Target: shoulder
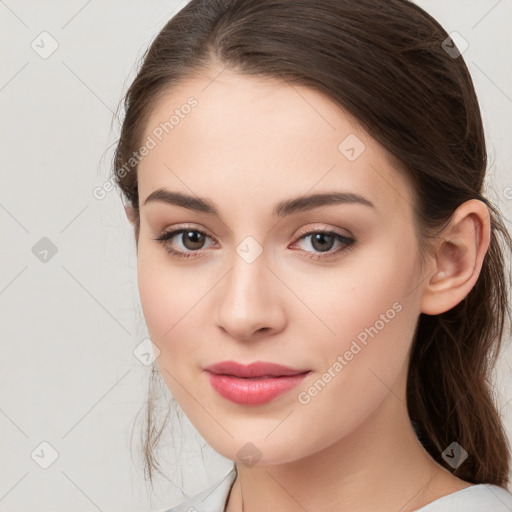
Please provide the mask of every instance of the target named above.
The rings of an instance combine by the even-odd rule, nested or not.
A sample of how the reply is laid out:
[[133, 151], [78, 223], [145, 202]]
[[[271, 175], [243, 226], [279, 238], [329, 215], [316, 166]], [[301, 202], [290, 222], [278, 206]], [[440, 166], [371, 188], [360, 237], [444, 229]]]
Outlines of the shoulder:
[[226, 501], [236, 477], [236, 470], [234, 466], [230, 472], [226, 475], [218, 482], [176, 506], [164, 512], [224, 512]]
[[416, 512], [509, 512], [512, 510], [512, 494], [502, 487], [490, 484], [476, 484], [438, 499], [417, 510]]

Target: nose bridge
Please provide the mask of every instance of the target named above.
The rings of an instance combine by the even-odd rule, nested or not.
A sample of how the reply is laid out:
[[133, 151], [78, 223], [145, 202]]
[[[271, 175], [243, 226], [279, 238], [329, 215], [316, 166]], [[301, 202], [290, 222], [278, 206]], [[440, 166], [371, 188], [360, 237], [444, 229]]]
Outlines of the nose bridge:
[[257, 307], [257, 301], [262, 299], [262, 289], [266, 287], [268, 292], [267, 266], [268, 262], [262, 246], [253, 236], [246, 236], [235, 248], [235, 253], [232, 259], [232, 268], [228, 279], [229, 283], [226, 299], [234, 301], [233, 307], [237, 306], [246, 307], [246, 306]]
[[279, 306], [276, 302], [276, 291], [271, 283], [272, 274], [267, 267], [269, 263], [263, 248], [256, 239], [248, 235], [235, 248], [235, 253], [230, 261], [231, 269], [226, 278], [219, 301], [218, 316], [217, 321], [219, 325], [236, 337], [245, 338], [249, 337], [255, 332], [264, 328], [277, 328], [281, 319]]

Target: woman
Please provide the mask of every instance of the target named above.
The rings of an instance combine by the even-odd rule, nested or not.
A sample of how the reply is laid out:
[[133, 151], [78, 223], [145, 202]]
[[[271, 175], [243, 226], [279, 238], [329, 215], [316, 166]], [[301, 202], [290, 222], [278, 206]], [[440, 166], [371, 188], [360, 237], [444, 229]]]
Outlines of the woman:
[[[234, 461], [234, 467], [219, 483], [171, 510], [240, 511], [282, 510], [423, 511], [512, 510], [512, 495], [507, 491], [510, 448], [487, 380], [502, 340], [510, 281], [504, 262], [512, 243], [497, 210], [482, 194], [487, 160], [482, 122], [472, 80], [454, 41], [432, 17], [407, 0], [320, 0], [192, 0], [165, 26], [150, 47], [125, 99], [126, 113], [115, 156], [114, 175], [124, 197], [137, 244], [139, 294], [148, 330], [156, 352], [158, 369], [174, 398], [203, 438], [221, 455]], [[148, 449], [148, 473], [157, 466]], [[148, 447], [158, 432], [149, 424]]]

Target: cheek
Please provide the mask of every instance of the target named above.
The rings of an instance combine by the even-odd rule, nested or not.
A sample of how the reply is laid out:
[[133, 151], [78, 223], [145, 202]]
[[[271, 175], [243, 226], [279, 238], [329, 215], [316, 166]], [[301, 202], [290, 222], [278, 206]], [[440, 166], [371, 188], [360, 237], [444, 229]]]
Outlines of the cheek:
[[[192, 356], [193, 352], [194, 336], [190, 337], [191, 328], [190, 323], [192, 306], [199, 300], [193, 292], [194, 287], [186, 284], [184, 275], [169, 265], [162, 264], [159, 260], [161, 256], [151, 258], [149, 252], [143, 249], [138, 252], [138, 286], [141, 303], [149, 335], [152, 341], [161, 352], [156, 360], [160, 373], [173, 397], [181, 404], [187, 403], [187, 395], [183, 393], [182, 386], [190, 387], [186, 376], [190, 371], [190, 367], [182, 363]], [[187, 331], [189, 336], [184, 338]]]
[[407, 353], [412, 341], [420, 309], [418, 294], [413, 292], [418, 289], [419, 279], [416, 249], [413, 237], [398, 240], [379, 251], [380, 259], [370, 257], [374, 265], [369, 260], [365, 277], [360, 279], [360, 286], [355, 300], [361, 307], [359, 311], [352, 309], [352, 314], [361, 322], [359, 331], [351, 334], [366, 344], [368, 355], [368, 364], [372, 364], [391, 379], [393, 379], [393, 371], [398, 371], [407, 359]]
[[[414, 245], [406, 252], [403, 247], [390, 245], [386, 247], [380, 245], [378, 251], [380, 259], [377, 265], [374, 254], [361, 255], [356, 264], [350, 266], [350, 272], [340, 272], [340, 277], [331, 281], [324, 286], [322, 318], [335, 334], [324, 336], [321, 346], [322, 362], [314, 379], [301, 389], [302, 394], [298, 397], [305, 428], [314, 432], [317, 424], [322, 425], [325, 444], [350, 432], [380, 405], [392, 388], [396, 396], [402, 395], [402, 379], [408, 360], [408, 350], [412, 341], [419, 311], [418, 298], [411, 291], [416, 285], [417, 274], [414, 256]], [[316, 307], [320, 307], [322, 294], [318, 294]]]
[[190, 274], [173, 265], [169, 260], [170, 257], [164, 249], [159, 247], [154, 248], [142, 245], [139, 248], [137, 266], [137, 277], [140, 299], [149, 334], [152, 340], [163, 352], [168, 349], [181, 325], [187, 323], [187, 313], [200, 299], [201, 292], [197, 286], [190, 282]]
[[[322, 322], [316, 321], [323, 339], [328, 342], [326, 348], [332, 347], [339, 351], [348, 349], [353, 339], [358, 339], [363, 343], [378, 331], [377, 338], [386, 338], [385, 334], [404, 329], [408, 332], [414, 328], [417, 316], [416, 307], [417, 298], [413, 292], [418, 283], [414, 240], [403, 239], [398, 242], [376, 243], [369, 247], [353, 253], [340, 263], [339, 267], [323, 272], [302, 273], [299, 280], [296, 276], [293, 282], [297, 293]], [[396, 346], [410, 341], [410, 336], [406, 336], [393, 335], [388, 342]], [[288, 280], [294, 278], [290, 272]]]
[[137, 276], [140, 299], [149, 335], [152, 341], [160, 349], [160, 354], [156, 361], [162, 375], [170, 391], [180, 404], [191, 400], [181, 386], [191, 390], [197, 385], [194, 380], [201, 372], [200, 365], [204, 358], [205, 320], [210, 313], [206, 310], [208, 303], [208, 293], [212, 291], [218, 276], [212, 274], [212, 270], [207, 267], [189, 267], [185, 264], [180, 265], [170, 260], [171, 256], [163, 248], [141, 244], [138, 253]]

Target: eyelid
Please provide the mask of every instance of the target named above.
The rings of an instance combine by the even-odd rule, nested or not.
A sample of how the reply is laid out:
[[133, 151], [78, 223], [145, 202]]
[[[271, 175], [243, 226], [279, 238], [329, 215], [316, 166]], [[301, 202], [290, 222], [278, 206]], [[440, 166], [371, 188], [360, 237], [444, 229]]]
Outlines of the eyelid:
[[[325, 259], [336, 256], [341, 252], [351, 247], [356, 240], [352, 234], [346, 235], [339, 232], [337, 228], [330, 227], [325, 224], [315, 224], [317, 225], [301, 228], [294, 238], [293, 246], [308, 236], [319, 232], [327, 234], [335, 235], [346, 241], [344, 248], [322, 252], [318, 252], [302, 251], [307, 254], [307, 258], [318, 260]], [[178, 235], [188, 230], [197, 232], [202, 234], [213, 240], [214, 244], [218, 244], [214, 236], [210, 234], [208, 230], [188, 224], [178, 225], [162, 230], [158, 236], [153, 239], [165, 246], [166, 242]], [[179, 259], [199, 258], [206, 249], [201, 249], [194, 251], [183, 251], [170, 248], [166, 248], [167, 251]]]
[[174, 233], [174, 237], [179, 232], [190, 230], [188, 231], [193, 231], [198, 232], [205, 235], [214, 240], [215, 238], [209, 231], [201, 227], [201, 228], [197, 227], [193, 225], [187, 224], [180, 225], [179, 224], [169, 228], [165, 228], [161, 230], [155, 239], [158, 239]]
[[[324, 232], [332, 232], [346, 238], [353, 238], [353, 235], [347, 229], [348, 235], [345, 235], [337, 231], [338, 228], [330, 227], [325, 224], [318, 223], [312, 227], [310, 226], [301, 228], [296, 234], [294, 244], [304, 235], [311, 234], [319, 231]], [[171, 234], [175, 236], [178, 232], [188, 230], [195, 231], [205, 235], [214, 240], [216, 239], [209, 231], [203, 228], [197, 228], [196, 226], [188, 224], [179, 224], [168, 229], [167, 228], [163, 229], [155, 239], [157, 240]]]
[[296, 240], [293, 242], [292, 247], [308, 237], [317, 233], [320, 233], [333, 236], [341, 243], [341, 247], [322, 252], [301, 250], [301, 256], [307, 259], [315, 261], [326, 262], [339, 256], [344, 253], [353, 249], [356, 239], [350, 232], [350, 235], [345, 235], [339, 232], [338, 228], [334, 228], [323, 225], [317, 225], [315, 226], [302, 228], [296, 236]]
[[302, 236], [307, 234], [311, 234], [319, 231], [322, 232], [332, 232], [342, 237], [349, 238], [354, 238], [353, 234], [348, 230], [346, 229], [344, 230], [348, 233], [346, 234], [339, 232], [339, 228], [333, 227], [326, 224], [318, 223], [316, 225], [301, 228], [298, 232], [296, 236], [298, 240]]

